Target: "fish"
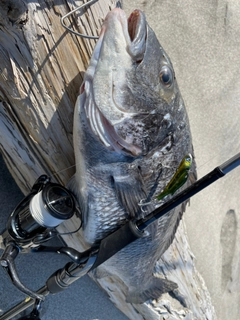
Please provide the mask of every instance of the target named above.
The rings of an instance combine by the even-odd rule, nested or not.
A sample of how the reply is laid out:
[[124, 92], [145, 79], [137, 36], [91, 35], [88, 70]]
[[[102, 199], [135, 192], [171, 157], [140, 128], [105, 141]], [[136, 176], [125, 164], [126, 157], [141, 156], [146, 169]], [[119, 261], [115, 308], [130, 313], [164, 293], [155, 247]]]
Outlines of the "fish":
[[[161, 191], [175, 172], [178, 165], [186, 154], [194, 154], [188, 117], [184, 103], [178, 87], [172, 63], [146, 20], [145, 14], [139, 10], [133, 11], [128, 19], [123, 9], [115, 8], [106, 17], [83, 80], [75, 106], [74, 117], [73, 139], [76, 165], [76, 172], [68, 186], [75, 195], [82, 213], [83, 224], [82, 231], [83, 239], [87, 247], [95, 246], [105, 237], [130, 220], [143, 218], [155, 208], [155, 204], [150, 205], [143, 211], [138, 203], [143, 199], [153, 200]], [[113, 275], [126, 284], [126, 302], [131, 303], [143, 303], [150, 299], [158, 299], [164, 292], [173, 292], [177, 288], [177, 284], [165, 278], [157, 278], [153, 276], [156, 263], [172, 242], [177, 228], [186, 206], [186, 202], [165, 215], [146, 229], [143, 237], [128, 245], [95, 270], [95, 276], [100, 278], [109, 275]], [[195, 168], [194, 155], [191, 173], [194, 177], [188, 180], [185, 186], [194, 180]]]

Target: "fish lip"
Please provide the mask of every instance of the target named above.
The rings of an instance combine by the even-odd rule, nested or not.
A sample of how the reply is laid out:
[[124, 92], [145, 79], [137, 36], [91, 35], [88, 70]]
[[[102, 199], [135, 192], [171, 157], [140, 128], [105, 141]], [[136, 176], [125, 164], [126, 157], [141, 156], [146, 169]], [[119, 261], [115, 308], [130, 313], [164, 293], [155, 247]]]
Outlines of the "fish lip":
[[128, 33], [131, 40], [130, 44], [128, 45], [127, 50], [131, 57], [138, 62], [140, 62], [143, 60], [144, 54], [146, 50], [147, 28], [147, 24], [146, 20], [145, 15], [142, 11], [135, 9], [130, 15], [127, 22], [128, 22]]
[[116, 8], [109, 12], [104, 22], [103, 28], [100, 35], [103, 33], [106, 28], [111, 26], [112, 19], [118, 19], [122, 26], [122, 30], [127, 44], [126, 49], [129, 54], [134, 61], [140, 62], [143, 58], [146, 49], [147, 29], [147, 24], [145, 15], [142, 11], [137, 9], [132, 12], [127, 19], [125, 12], [120, 8]]

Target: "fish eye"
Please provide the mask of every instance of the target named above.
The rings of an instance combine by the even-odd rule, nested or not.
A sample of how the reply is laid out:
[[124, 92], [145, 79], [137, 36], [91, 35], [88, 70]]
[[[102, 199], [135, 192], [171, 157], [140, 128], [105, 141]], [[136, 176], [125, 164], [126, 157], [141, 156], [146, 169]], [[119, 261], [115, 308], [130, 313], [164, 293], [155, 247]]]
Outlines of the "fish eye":
[[192, 156], [189, 154], [190, 155], [186, 156], [185, 161], [186, 170], [189, 170], [191, 168], [192, 162]]
[[173, 81], [173, 73], [171, 69], [167, 66], [163, 66], [160, 72], [160, 75], [159, 76], [161, 81], [163, 85], [169, 88], [172, 85]]

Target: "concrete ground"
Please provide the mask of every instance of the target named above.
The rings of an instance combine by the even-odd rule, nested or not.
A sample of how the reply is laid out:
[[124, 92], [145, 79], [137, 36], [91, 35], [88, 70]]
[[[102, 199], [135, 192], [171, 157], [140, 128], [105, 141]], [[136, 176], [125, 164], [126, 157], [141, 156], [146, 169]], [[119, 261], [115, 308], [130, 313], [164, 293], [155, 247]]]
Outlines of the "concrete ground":
[[[180, 88], [188, 110], [198, 168], [198, 177], [202, 176], [240, 151], [240, 3], [234, 0], [202, 1], [167, 0], [163, 1], [150, 0], [124, 1], [125, 9], [129, 13], [136, 8], [142, 9], [146, 14], [149, 23], [155, 31], [160, 41], [172, 60]], [[236, 320], [240, 319], [240, 260], [239, 256], [240, 222], [240, 167], [193, 198], [185, 216], [190, 244], [196, 259], [197, 269], [202, 275], [210, 292], [219, 320], [229, 319]], [[56, 319], [56, 313], [59, 319], [126, 319], [110, 302], [107, 298], [90, 279], [84, 277], [65, 292], [47, 299], [43, 319]], [[39, 254], [32, 256], [19, 256], [18, 267], [21, 271], [22, 280], [34, 289], [43, 285], [44, 281], [55, 269], [60, 267], [66, 262], [66, 258], [47, 254]], [[5, 225], [6, 219], [16, 203], [21, 199], [21, 195], [1, 161], [0, 166], [0, 191], [1, 215], [0, 228]], [[14, 303], [22, 299], [23, 295], [17, 293], [0, 269], [0, 309], [6, 309]]]

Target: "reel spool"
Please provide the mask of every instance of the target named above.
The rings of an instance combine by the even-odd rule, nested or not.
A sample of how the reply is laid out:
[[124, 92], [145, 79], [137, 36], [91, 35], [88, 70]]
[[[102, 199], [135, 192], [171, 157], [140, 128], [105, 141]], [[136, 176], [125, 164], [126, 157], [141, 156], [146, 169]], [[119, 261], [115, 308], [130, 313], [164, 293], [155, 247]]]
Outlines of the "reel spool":
[[76, 211], [75, 201], [73, 196], [69, 190], [59, 184], [51, 183], [48, 177], [44, 175], [39, 178], [34, 185], [30, 194], [25, 197], [14, 210], [8, 219], [7, 230], [11, 238], [19, 245], [24, 247], [33, 245], [42, 242], [44, 238], [49, 237], [49, 234], [53, 228], [57, 227], [62, 222], [71, 218]]

